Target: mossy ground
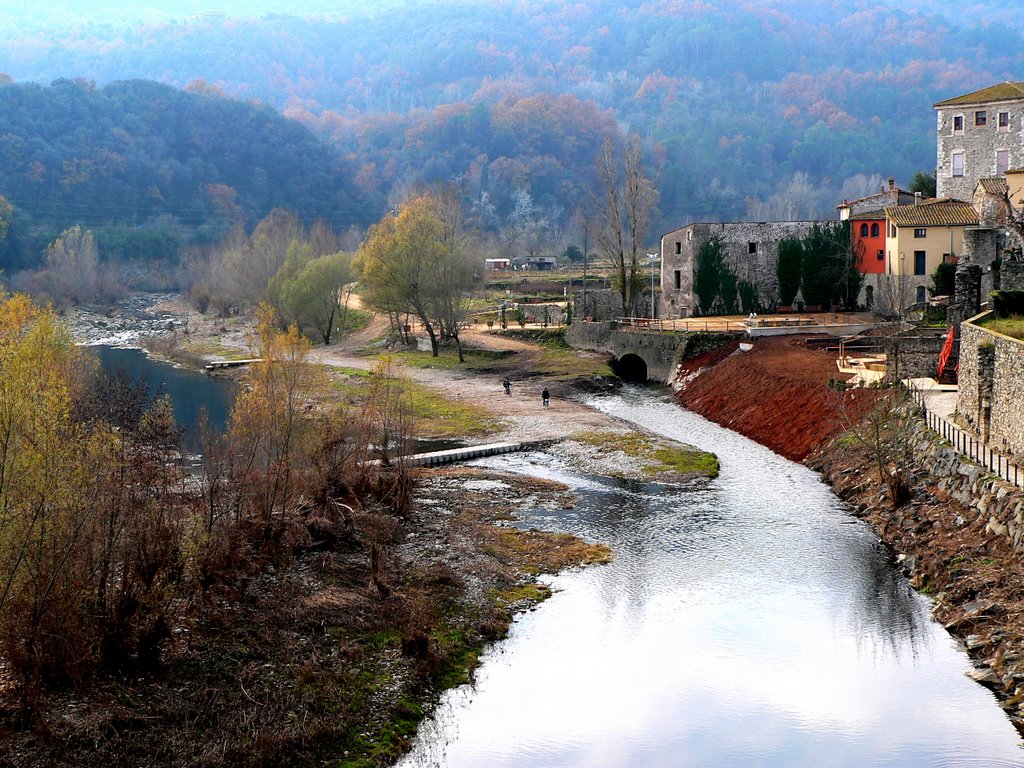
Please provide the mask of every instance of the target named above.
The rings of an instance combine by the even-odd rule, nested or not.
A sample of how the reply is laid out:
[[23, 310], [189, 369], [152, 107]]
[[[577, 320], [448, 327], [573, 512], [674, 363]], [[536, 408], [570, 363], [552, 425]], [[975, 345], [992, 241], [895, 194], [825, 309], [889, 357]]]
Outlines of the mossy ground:
[[639, 461], [639, 472], [642, 477], [659, 480], [700, 476], [711, 478], [717, 477], [719, 470], [718, 458], [713, 454], [634, 432], [626, 433], [615, 433], [595, 431], [585, 431], [572, 434], [571, 439], [597, 449], [598, 458], [611, 459], [617, 453]]
[[984, 320], [981, 325], [990, 330], [1018, 339], [1024, 339], [1024, 316], [1014, 315], [1005, 317], [992, 316]]

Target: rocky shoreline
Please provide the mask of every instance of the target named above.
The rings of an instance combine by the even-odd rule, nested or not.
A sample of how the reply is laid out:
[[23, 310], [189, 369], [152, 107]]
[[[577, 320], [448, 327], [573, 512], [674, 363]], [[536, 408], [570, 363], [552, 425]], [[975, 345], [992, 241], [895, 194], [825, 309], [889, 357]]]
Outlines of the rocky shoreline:
[[84, 346], [103, 345], [123, 347], [138, 347], [143, 338], [184, 331], [189, 328], [189, 313], [158, 308], [171, 304], [179, 297], [175, 294], [132, 294], [120, 300], [113, 306], [85, 305], [68, 310], [62, 317], [76, 343]]

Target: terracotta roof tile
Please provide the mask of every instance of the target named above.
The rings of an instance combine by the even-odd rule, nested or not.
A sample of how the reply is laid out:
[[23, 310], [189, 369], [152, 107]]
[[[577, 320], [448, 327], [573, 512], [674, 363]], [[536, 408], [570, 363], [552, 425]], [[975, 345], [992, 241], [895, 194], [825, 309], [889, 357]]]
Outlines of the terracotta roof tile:
[[979, 179], [979, 184], [986, 194], [1002, 197], [1008, 190], [1008, 185], [1006, 179], [1002, 177], [989, 177]]
[[947, 198], [928, 199], [919, 205], [893, 206], [885, 208], [886, 217], [894, 224], [899, 227], [944, 226], [967, 226], [978, 225], [979, 218], [972, 204], [963, 201]]
[[935, 104], [935, 108], [960, 105], [985, 104], [991, 102], [1019, 100], [1024, 100], [1024, 82], [1007, 82], [1002, 83], [960, 96], [941, 101]]

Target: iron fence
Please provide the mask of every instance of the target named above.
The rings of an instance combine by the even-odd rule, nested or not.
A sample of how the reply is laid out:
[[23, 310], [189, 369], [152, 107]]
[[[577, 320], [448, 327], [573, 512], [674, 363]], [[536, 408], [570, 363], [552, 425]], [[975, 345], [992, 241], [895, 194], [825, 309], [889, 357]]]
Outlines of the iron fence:
[[919, 390], [912, 389], [911, 393], [915, 402], [923, 408], [927, 426], [950, 443], [955, 450], [983, 466], [1004, 480], [1024, 489], [1024, 468], [1009, 457], [991, 449], [987, 444], [927, 408], [925, 393]]

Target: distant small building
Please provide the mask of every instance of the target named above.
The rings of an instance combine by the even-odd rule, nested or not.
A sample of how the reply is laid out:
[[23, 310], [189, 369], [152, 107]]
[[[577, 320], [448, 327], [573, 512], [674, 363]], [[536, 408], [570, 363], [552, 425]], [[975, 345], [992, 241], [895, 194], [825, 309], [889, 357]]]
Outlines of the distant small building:
[[488, 271], [504, 271], [510, 269], [511, 265], [511, 260], [506, 258], [489, 258], [484, 260], [485, 268]]
[[533, 256], [529, 257], [524, 257], [521, 262], [523, 270], [532, 270], [547, 271], [555, 269], [557, 265], [557, 261], [556, 257], [546, 256]]

